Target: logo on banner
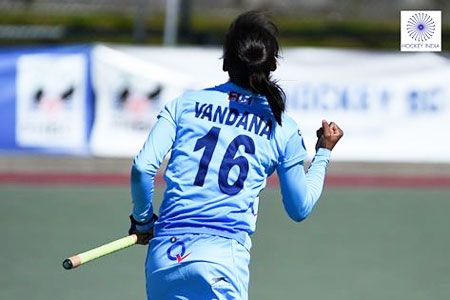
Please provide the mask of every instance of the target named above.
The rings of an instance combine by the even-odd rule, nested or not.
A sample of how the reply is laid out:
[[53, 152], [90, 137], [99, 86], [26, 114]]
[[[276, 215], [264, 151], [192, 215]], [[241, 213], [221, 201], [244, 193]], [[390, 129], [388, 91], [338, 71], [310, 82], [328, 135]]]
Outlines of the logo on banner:
[[414, 52], [441, 52], [441, 11], [401, 11], [401, 51]]
[[34, 91], [32, 91], [32, 99], [31, 108], [42, 113], [47, 115], [50, 119], [54, 115], [60, 114], [64, 111], [71, 111], [72, 109], [73, 96], [77, 93], [76, 88], [72, 85], [69, 84], [67, 87], [63, 87], [58, 91], [55, 92], [44, 86], [36, 87]]
[[79, 148], [85, 146], [85, 128], [86, 116], [85, 112], [86, 94], [86, 57], [82, 54], [45, 54], [22, 55], [17, 61], [17, 78], [16, 93], [17, 97], [16, 122], [16, 140], [19, 145], [28, 147], [61, 148]]
[[163, 88], [161, 84], [149, 84], [146, 82], [142, 82], [138, 79], [134, 78], [133, 80], [129, 81], [124, 80], [119, 86], [122, 86], [116, 90], [113, 100], [113, 108], [115, 116], [113, 119], [116, 127], [119, 127], [125, 129], [141, 131], [148, 131], [152, 124], [153, 120], [152, 116], [159, 111], [160, 105], [159, 101]]

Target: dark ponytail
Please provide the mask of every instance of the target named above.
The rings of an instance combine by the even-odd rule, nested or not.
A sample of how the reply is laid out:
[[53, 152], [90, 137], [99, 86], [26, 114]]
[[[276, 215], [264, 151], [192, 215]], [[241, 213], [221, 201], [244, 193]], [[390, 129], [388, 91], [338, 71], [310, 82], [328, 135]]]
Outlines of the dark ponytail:
[[224, 48], [224, 59], [223, 70], [229, 72], [230, 80], [238, 85], [251, 90], [252, 92], [266, 96], [276, 121], [281, 125], [281, 116], [285, 109], [285, 95], [283, 91], [271, 77], [269, 73], [276, 69], [279, 49], [277, 38], [278, 30], [274, 23], [269, 20], [265, 15], [259, 12], [251, 11], [239, 16], [231, 25], [225, 37]]

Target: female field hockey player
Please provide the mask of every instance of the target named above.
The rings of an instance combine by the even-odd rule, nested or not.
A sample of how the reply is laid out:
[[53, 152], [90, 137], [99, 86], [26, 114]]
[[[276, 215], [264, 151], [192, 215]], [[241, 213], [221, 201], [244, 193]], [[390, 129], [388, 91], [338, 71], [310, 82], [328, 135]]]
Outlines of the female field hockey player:
[[[276, 26], [262, 14], [257, 12], [248, 12], [239, 16], [231, 25], [226, 35], [223, 48], [223, 70], [229, 73], [229, 81], [214, 87], [194, 92], [188, 92], [171, 102], [162, 110], [141, 151], [134, 159], [131, 175], [131, 191], [133, 203], [130, 233], [137, 233], [141, 244], [150, 243], [145, 266], [148, 299], [248, 299], [249, 267], [251, 241], [250, 236], [254, 233], [260, 192], [265, 187], [267, 177], [276, 170], [279, 178], [283, 203], [289, 217], [299, 222], [308, 216], [321, 194], [330, 152], [344, 133], [335, 123], [322, 122], [314, 158], [306, 174], [302, 163], [307, 156], [302, 137], [295, 121], [285, 114], [285, 100], [283, 91], [271, 78], [270, 73], [276, 69], [279, 49]], [[153, 212], [152, 201], [155, 175], [169, 149], [172, 153], [165, 172], [166, 188], [158, 219]]]

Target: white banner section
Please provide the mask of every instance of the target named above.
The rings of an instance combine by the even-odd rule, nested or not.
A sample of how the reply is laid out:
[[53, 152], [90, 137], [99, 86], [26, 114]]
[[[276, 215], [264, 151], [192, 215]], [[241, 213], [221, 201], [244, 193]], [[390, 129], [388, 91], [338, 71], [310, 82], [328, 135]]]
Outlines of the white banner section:
[[450, 162], [450, 140], [441, 138], [450, 119], [450, 61], [435, 54], [408, 54], [402, 53], [390, 54], [350, 51], [318, 50], [293, 50], [286, 51], [278, 74], [287, 96], [288, 111], [298, 122], [307, 138], [309, 153], [313, 153], [313, 145], [315, 141], [314, 131], [320, 124], [320, 120], [336, 121], [345, 131], [344, 137], [333, 152], [333, 158], [348, 161]]
[[25, 147], [35, 147], [67, 149], [80, 149], [84, 147], [86, 142], [86, 98], [86, 74], [87, 62], [84, 54], [27, 54], [20, 57], [17, 62], [16, 109], [16, 140], [19, 145]]
[[[286, 91], [288, 112], [297, 122], [304, 135], [310, 157], [314, 155], [315, 133], [323, 119], [338, 122], [345, 132], [345, 136], [333, 152], [333, 159], [349, 161], [379, 161], [450, 162], [450, 139], [443, 138], [445, 125], [450, 121], [450, 61], [436, 54], [382, 53], [346, 50], [297, 48], [284, 50], [274, 77]], [[227, 80], [227, 74], [222, 71], [221, 49], [202, 48], [115, 47], [96, 46], [92, 52], [93, 80], [96, 97], [96, 116], [91, 143], [94, 155], [131, 157], [137, 154], [160, 110], [164, 104], [187, 90], [210, 87]]]

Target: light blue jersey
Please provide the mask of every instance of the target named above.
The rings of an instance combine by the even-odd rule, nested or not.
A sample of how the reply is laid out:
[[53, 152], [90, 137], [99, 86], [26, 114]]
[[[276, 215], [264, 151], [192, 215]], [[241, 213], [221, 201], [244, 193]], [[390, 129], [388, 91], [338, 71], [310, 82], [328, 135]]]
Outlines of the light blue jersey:
[[[172, 124], [175, 131], [175, 137], [172, 147], [171, 157], [165, 173], [167, 187], [159, 214], [160, 218], [155, 225], [155, 236], [189, 233], [206, 233], [232, 238], [250, 248], [250, 236], [255, 230], [258, 207], [258, 195], [265, 186], [267, 177], [279, 166], [288, 167], [304, 160], [307, 155], [297, 124], [289, 117], [283, 113], [282, 126], [278, 125], [273, 117], [266, 97], [256, 96], [232, 83], [227, 83], [209, 89], [187, 93], [167, 105], [162, 111], [159, 116]], [[140, 154], [134, 163], [139, 164]], [[295, 144], [287, 147], [288, 143]]]
[[[209, 89], [187, 93], [170, 103], [162, 110], [143, 147], [134, 160], [131, 177], [131, 188], [133, 203], [133, 219], [147, 224], [136, 226], [139, 231], [148, 232], [154, 226], [155, 236], [150, 243], [146, 264], [147, 290], [148, 299], [247, 299], [249, 276], [248, 266], [250, 258], [250, 236], [255, 230], [258, 208], [259, 194], [266, 184], [266, 178], [276, 170], [279, 178], [283, 204], [291, 219], [299, 222], [309, 215], [320, 196], [331, 151], [322, 148], [317, 151], [307, 173], [303, 169], [303, 161], [307, 155], [301, 134], [295, 122], [288, 115], [282, 114], [282, 126], [276, 123], [266, 98], [256, 95], [229, 82]], [[155, 175], [165, 156], [171, 149], [171, 157], [165, 173], [167, 186], [156, 224], [149, 222], [153, 215], [152, 201]]]

